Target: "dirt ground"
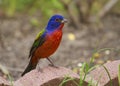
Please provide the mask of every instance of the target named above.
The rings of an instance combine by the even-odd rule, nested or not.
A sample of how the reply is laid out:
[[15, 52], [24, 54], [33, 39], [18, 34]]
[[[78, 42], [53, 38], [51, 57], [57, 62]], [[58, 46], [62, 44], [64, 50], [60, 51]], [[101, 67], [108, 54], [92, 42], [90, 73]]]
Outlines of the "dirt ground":
[[[64, 33], [62, 41], [60, 46], [56, 53], [51, 56], [52, 59], [55, 64], [59, 66], [64, 66], [69, 68], [73, 68], [78, 66], [79, 63], [85, 62], [89, 62], [90, 58], [93, 54], [94, 51], [99, 49], [106, 48], [111, 48], [116, 50], [114, 51], [106, 50], [102, 52], [96, 57], [95, 62], [96, 63], [98, 64], [103, 63], [109, 60], [110, 61], [117, 59], [120, 59], [120, 50], [119, 52], [120, 46], [120, 16], [112, 15], [108, 15], [110, 16], [105, 17], [100, 23], [95, 26], [96, 25], [91, 25], [81, 28], [77, 30], [72, 27], [68, 27], [70, 26], [66, 25], [63, 30]], [[29, 17], [27, 17], [21, 16], [23, 17], [19, 17], [12, 19], [4, 19], [1, 24], [0, 26], [2, 37], [3, 43], [4, 41], [4, 46], [0, 46], [0, 65], [5, 66], [8, 70], [10, 72], [11, 78], [12, 76], [15, 81], [20, 76], [22, 72], [25, 68], [29, 61], [28, 58], [29, 50], [33, 42], [36, 35], [40, 30], [39, 28], [36, 28], [32, 26], [31, 25], [29, 22]], [[50, 63], [46, 60], [41, 59], [40, 62], [40, 66], [43, 67], [44, 67]], [[72, 34], [76, 37], [75, 38], [74, 40], [70, 40], [68, 36], [71, 34]]]

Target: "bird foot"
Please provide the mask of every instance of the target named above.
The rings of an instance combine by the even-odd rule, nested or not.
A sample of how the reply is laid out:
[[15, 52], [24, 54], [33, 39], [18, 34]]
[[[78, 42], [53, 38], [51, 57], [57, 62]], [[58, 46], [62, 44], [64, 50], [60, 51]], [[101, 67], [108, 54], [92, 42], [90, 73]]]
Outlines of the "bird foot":
[[43, 71], [39, 66], [37, 70], [39, 70], [37, 71], [43, 73]]
[[51, 64], [49, 64], [49, 66], [57, 68], [60, 68], [58, 66]]

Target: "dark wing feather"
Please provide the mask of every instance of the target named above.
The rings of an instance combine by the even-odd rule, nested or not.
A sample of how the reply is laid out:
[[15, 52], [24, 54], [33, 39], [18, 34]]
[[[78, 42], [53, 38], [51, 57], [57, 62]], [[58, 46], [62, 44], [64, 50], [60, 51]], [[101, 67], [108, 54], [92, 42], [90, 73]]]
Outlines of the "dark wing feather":
[[40, 32], [37, 36], [30, 50], [29, 54], [29, 58], [34, 54], [35, 50], [45, 42], [45, 38], [46, 38], [44, 34], [45, 31], [44, 30]]

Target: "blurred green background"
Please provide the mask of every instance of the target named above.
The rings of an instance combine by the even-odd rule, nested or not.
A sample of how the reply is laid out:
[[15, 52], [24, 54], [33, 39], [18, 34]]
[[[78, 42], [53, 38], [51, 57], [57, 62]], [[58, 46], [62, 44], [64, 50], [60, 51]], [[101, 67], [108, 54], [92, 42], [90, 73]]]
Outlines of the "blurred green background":
[[[85, 0], [52, 0], [1, 0], [0, 2], [0, 6], [1, 18], [3, 14], [4, 15], [8, 17], [13, 17], [18, 14], [31, 16], [37, 14], [41, 15], [41, 17], [40, 19], [45, 21], [51, 16], [54, 14], [59, 13], [63, 14], [70, 19], [71, 24], [77, 28], [79, 28], [79, 23], [84, 23], [94, 21], [98, 21], [98, 19], [100, 19], [108, 13], [113, 13], [120, 14], [120, 10], [119, 12], [120, 6], [120, 1], [118, 0]], [[33, 18], [35, 19], [31, 19], [32, 24], [38, 26], [38, 24], [39, 22], [44, 24], [44, 22], [41, 22], [36, 19], [38, 18]], [[91, 17], [95, 17], [95, 20], [90, 20]]]

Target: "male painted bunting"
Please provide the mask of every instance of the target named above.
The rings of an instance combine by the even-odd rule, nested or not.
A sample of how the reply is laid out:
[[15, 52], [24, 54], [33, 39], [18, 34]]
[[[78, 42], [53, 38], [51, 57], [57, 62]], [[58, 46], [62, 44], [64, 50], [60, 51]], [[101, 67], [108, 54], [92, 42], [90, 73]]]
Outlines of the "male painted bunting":
[[67, 21], [63, 16], [59, 15], [53, 15], [49, 20], [47, 25], [45, 29], [44, 29], [40, 32], [38, 34], [36, 37], [36, 38], [30, 50], [29, 56], [30, 60], [30, 61], [27, 67], [23, 73], [22, 72], [22, 76], [28, 72], [36, 68], [36, 66], [39, 61], [39, 59], [46, 58], [50, 61], [50, 62], [54, 67], [54, 65], [50, 59], [48, 57], [54, 53], [58, 47], [61, 41], [62, 35], [62, 29], [64, 25], [64, 23], [68, 22]]

